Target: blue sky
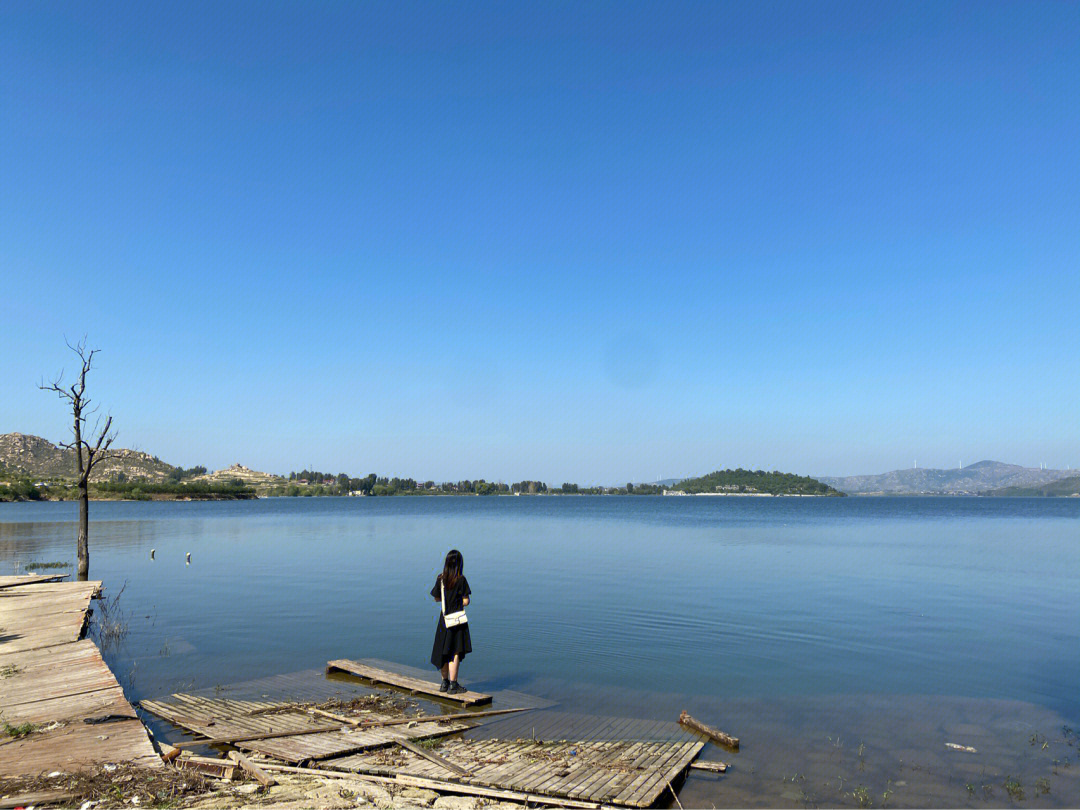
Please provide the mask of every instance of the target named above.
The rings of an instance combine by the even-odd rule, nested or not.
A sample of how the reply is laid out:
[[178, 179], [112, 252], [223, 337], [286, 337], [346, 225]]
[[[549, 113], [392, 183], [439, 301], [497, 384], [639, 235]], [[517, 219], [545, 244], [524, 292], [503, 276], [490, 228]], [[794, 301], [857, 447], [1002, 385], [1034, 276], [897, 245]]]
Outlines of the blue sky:
[[600, 483], [647, 480], [742, 465], [817, 474], [868, 473], [912, 465], [950, 467], [982, 459], [1080, 466], [1080, 4], [450, 3], [33, 3], [0, 6], [0, 429], [64, 438], [67, 415], [35, 385], [72, 362], [63, 340], [85, 334], [101, 352], [91, 391], [115, 416], [120, 441], [184, 466], [243, 464], [276, 472], [303, 468], [435, 478]]

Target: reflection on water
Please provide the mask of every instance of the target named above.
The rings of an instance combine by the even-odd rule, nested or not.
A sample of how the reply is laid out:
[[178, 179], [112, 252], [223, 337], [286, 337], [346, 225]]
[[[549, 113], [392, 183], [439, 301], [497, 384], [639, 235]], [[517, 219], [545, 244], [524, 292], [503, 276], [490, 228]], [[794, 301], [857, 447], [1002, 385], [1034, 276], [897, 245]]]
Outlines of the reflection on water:
[[[561, 711], [672, 720], [682, 708], [743, 738], [727, 777], [693, 776], [682, 795], [694, 804], [723, 806], [785, 803], [858, 804], [860, 786], [888, 805], [1010, 803], [1001, 782], [1015, 774], [1026, 785], [1025, 805], [1078, 805], [1076, 754], [1062, 728], [1080, 726], [1080, 502], [1046, 499], [765, 499], [541, 498], [290, 499], [235, 503], [93, 503], [91, 510], [91, 573], [113, 594], [123, 586], [129, 633], [110, 661], [134, 699], [323, 666], [332, 657], [376, 657], [424, 666], [438, 609], [426, 594], [446, 548], [462, 548], [475, 597], [470, 612], [475, 648], [462, 674], [557, 700]], [[2, 504], [0, 508], [0, 569], [17, 570], [27, 562], [73, 560], [75, 510], [72, 504]], [[975, 756], [944, 749], [945, 741], [976, 746]], [[1032, 733], [1042, 734], [1049, 745], [1027, 745]], [[1034, 782], [1051, 779], [1047, 795]]]

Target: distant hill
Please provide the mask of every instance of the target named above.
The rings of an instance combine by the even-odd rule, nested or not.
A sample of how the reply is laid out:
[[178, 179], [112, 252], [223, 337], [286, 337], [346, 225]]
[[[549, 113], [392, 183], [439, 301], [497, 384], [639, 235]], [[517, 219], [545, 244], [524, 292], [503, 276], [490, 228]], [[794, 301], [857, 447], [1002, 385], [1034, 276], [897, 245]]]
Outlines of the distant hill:
[[727, 494], [732, 495], [749, 494], [839, 496], [843, 494], [832, 487], [812, 478], [788, 473], [745, 470], [741, 469], [716, 471], [702, 477], [686, 479], [677, 484], [673, 489], [691, 494]]
[[989, 490], [1011, 487], [1036, 487], [1075, 475], [1076, 471], [1030, 468], [993, 461], [981, 461], [961, 468], [944, 470], [940, 469], [914, 468], [894, 471], [878, 475], [835, 477], [822, 476], [819, 480], [849, 494], [938, 495], [973, 495]]
[[1046, 497], [1080, 497], [1080, 475], [1073, 475], [1068, 478], [1064, 478], [1034, 487], [1014, 486], [1005, 487], [981, 492], [980, 495], [995, 496]]
[[[75, 450], [62, 448], [43, 438], [19, 433], [0, 434], [0, 461], [9, 471], [37, 478], [60, 478], [73, 480], [75, 476]], [[129, 480], [164, 481], [177, 468], [143, 452], [125, 449], [110, 449], [117, 457], [104, 460], [94, 471], [91, 480], [97, 482], [115, 479], [121, 472]]]
[[260, 491], [273, 486], [283, 486], [289, 483], [284, 477], [252, 470], [241, 464], [235, 464], [227, 468], [193, 478], [192, 482], [227, 483], [237, 480]]

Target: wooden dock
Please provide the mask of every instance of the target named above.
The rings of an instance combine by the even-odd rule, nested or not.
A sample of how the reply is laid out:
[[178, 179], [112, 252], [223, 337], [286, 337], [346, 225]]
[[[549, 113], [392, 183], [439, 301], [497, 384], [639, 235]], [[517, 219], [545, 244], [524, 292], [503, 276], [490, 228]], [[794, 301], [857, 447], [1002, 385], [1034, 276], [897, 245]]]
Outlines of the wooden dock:
[[93, 641], [83, 639], [90, 600], [100, 592], [100, 582], [60, 582], [61, 576], [0, 577], [0, 719], [13, 728], [30, 724], [34, 731], [0, 744], [0, 774], [14, 776], [56, 771], [69, 772], [108, 763], [128, 762], [143, 767], [160, 767], [161, 763], [144, 728]]
[[430, 698], [454, 702], [464, 706], [470, 706], [488, 704], [492, 702], [492, 695], [471, 691], [454, 694], [439, 691], [439, 683], [378, 668], [357, 660], [339, 659], [327, 663], [327, 672], [341, 671], [366, 679], [378, 684], [388, 685]]

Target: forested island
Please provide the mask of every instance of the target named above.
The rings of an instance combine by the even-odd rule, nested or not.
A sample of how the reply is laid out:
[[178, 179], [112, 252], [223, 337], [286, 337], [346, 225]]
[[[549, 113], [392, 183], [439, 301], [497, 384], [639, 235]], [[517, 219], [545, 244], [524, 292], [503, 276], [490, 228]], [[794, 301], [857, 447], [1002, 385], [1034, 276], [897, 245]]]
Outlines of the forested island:
[[719, 470], [704, 476], [684, 480], [673, 486], [670, 491], [698, 495], [796, 495], [844, 497], [843, 493], [811, 477], [776, 471], [750, 470], [740, 468]]

